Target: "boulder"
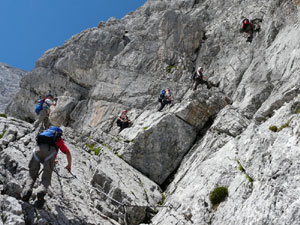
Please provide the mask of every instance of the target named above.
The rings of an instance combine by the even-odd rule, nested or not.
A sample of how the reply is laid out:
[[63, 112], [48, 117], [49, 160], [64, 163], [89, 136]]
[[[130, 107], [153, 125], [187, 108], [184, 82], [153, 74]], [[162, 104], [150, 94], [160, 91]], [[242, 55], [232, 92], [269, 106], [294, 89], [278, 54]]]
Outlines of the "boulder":
[[128, 223], [134, 225], [139, 224], [146, 219], [146, 209], [154, 207], [162, 199], [161, 190], [159, 186], [131, 167], [120, 158], [119, 154], [115, 155], [110, 151], [103, 150], [100, 157], [98, 165], [91, 182], [94, 188], [93, 199], [96, 205], [95, 206], [105, 214], [116, 220], [121, 217], [125, 217]]

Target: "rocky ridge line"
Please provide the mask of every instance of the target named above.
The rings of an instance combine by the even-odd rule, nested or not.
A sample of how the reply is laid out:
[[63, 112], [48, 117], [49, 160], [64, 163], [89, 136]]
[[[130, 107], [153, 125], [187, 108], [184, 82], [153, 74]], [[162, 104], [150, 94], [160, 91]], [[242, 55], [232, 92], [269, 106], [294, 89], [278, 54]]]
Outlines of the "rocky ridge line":
[[0, 113], [4, 113], [6, 107], [17, 92], [19, 89], [19, 82], [26, 72], [23, 70], [17, 69], [3, 63], [0, 63], [0, 95], [1, 93], [0, 102]]

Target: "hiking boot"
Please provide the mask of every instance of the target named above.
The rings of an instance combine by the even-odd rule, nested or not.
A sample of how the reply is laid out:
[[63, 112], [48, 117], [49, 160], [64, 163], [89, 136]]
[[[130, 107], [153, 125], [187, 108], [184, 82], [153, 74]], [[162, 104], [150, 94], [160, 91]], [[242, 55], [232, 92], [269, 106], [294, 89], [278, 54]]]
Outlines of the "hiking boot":
[[38, 200], [43, 199], [44, 199], [45, 193], [42, 191], [41, 191], [37, 193], [37, 198]]
[[28, 202], [32, 194], [32, 190], [31, 189], [29, 190], [24, 191], [22, 199], [24, 202]]
[[41, 192], [37, 193], [37, 199], [35, 203], [35, 207], [39, 209], [43, 208], [43, 206], [45, 202], [44, 198], [45, 194], [44, 192]]
[[42, 209], [45, 203], [45, 200], [43, 199], [38, 200], [40, 199], [36, 200], [35, 204], [34, 204], [37, 209]]

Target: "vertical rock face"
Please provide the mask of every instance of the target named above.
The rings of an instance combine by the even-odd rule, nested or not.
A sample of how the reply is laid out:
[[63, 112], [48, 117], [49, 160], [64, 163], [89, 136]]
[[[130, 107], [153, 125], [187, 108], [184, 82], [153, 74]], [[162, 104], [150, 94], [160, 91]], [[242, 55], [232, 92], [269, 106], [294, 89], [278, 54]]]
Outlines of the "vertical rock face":
[[[226, 0], [212, 1], [200, 0], [149, 0], [141, 8], [119, 20], [112, 18], [71, 38], [64, 45], [47, 51], [38, 61], [35, 68], [22, 79], [21, 88], [7, 110], [10, 115], [29, 121], [34, 119], [34, 100], [50, 91], [59, 97], [57, 107], [52, 109], [51, 119], [53, 124], [66, 126], [66, 140], [73, 150], [74, 168], [77, 178], [64, 183], [59, 179], [54, 182], [47, 209], [39, 213], [31, 213], [32, 207], [11, 199], [19, 199], [27, 161], [31, 155], [25, 149], [34, 148], [34, 135], [30, 133], [31, 124], [10, 118], [1, 120], [0, 132], [6, 131], [0, 140], [1, 152], [1, 201], [10, 201], [10, 205], [22, 205], [22, 215], [11, 213], [9, 218], [33, 224], [43, 219], [54, 224], [63, 219], [66, 224], [153, 224], [157, 225], [176, 224], [299, 224], [298, 198], [299, 144], [299, 78], [300, 52], [299, 1], [278, 0], [274, 1]], [[239, 31], [242, 16], [262, 19], [260, 32], [255, 32], [252, 43], [246, 42], [246, 36]], [[204, 85], [199, 85], [196, 91], [191, 90], [191, 74], [196, 66], [204, 66], [204, 74], [212, 83], [220, 85], [209, 89]], [[157, 112], [157, 99], [161, 88], [171, 88], [173, 103], [161, 112]], [[116, 118], [122, 109], [128, 109], [133, 126], [118, 133]], [[214, 189], [222, 186], [227, 188], [228, 196], [225, 201], [212, 205], [209, 197]], [[8, 206], [1, 211], [10, 211]], [[76, 204], [68, 204], [72, 199]], [[60, 173], [65, 172], [61, 166]]]
[[19, 88], [19, 83], [20, 79], [24, 76], [26, 72], [22, 70], [14, 68], [6, 64], [2, 63], [0, 63], [0, 97], [0, 113], [4, 113], [6, 107], [16, 93], [18, 92]]

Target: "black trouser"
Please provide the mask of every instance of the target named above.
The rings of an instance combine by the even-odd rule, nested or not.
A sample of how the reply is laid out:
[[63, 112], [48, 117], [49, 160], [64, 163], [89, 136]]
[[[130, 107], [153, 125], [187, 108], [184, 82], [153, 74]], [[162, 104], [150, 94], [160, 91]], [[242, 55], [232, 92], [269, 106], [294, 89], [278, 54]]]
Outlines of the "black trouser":
[[248, 34], [247, 42], [252, 42], [254, 30], [254, 26], [253, 25], [249, 25], [245, 27], [242, 31]]
[[127, 121], [122, 121], [121, 124], [120, 129], [122, 130], [128, 127], [129, 127], [129, 122]]
[[120, 128], [120, 131], [128, 127], [129, 127], [129, 122], [127, 121], [123, 121], [119, 119], [117, 120], [117, 124]]
[[160, 108], [157, 110], [160, 111], [164, 108], [166, 104], [170, 104], [171, 102], [172, 101], [167, 99], [163, 99], [160, 101], [161, 105]]
[[201, 84], [205, 84], [209, 90], [211, 87], [211, 85], [209, 81], [201, 79], [202, 78], [196, 78], [194, 82], [195, 82], [194, 85], [193, 91], [194, 90], [196, 90], [198, 85]]

